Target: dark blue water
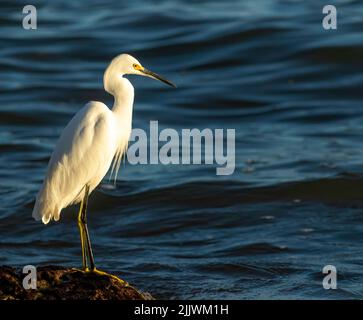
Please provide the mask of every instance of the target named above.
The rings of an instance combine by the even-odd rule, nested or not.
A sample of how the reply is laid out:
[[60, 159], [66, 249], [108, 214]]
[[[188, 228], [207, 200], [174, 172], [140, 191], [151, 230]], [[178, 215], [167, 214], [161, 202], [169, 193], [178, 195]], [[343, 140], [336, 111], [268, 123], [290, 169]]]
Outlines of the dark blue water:
[[[214, 165], [122, 165], [115, 189], [106, 181], [91, 195], [88, 220], [97, 264], [100, 268], [116, 274], [159, 298], [270, 299], [274, 298], [323, 299], [363, 298], [363, 90], [362, 1], [333, 1], [338, 10], [338, 29], [327, 31], [321, 26], [323, 1], [290, 1], [286, 0], [232, 1], [32, 1], [38, 9], [38, 29], [27, 31], [22, 28], [22, 2], [11, 0], [0, 3], [0, 264], [20, 266], [26, 265], [57, 264], [80, 267], [81, 263], [78, 231], [76, 222], [77, 206], [64, 210], [60, 222], [44, 226], [30, 218], [35, 196], [40, 187], [51, 152], [62, 129], [77, 111], [89, 100], [100, 100], [112, 106], [112, 98], [103, 92], [102, 73], [112, 58], [123, 51], [133, 54], [147, 67], [167, 76], [178, 85], [177, 91], [167, 88], [149, 79], [132, 79], [136, 92], [133, 126], [147, 130], [151, 120], [158, 120], [160, 126], [179, 130], [183, 128], [236, 128], [236, 170], [231, 176], [216, 176]], [[338, 273], [338, 290], [325, 290], [322, 286], [322, 268], [329, 264], [336, 266]]]

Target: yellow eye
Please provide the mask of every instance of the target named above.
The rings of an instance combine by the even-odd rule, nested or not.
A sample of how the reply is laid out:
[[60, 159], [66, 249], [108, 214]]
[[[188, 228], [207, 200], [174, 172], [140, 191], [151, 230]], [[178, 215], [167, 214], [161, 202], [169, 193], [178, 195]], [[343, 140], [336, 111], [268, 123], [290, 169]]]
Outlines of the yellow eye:
[[137, 70], [141, 67], [137, 64], [133, 64], [133, 68]]

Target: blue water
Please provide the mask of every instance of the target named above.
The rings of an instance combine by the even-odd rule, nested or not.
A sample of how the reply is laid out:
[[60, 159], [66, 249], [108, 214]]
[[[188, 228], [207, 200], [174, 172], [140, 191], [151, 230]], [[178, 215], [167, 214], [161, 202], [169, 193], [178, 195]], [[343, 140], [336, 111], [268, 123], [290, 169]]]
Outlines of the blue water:
[[[88, 219], [97, 267], [116, 274], [158, 298], [217, 299], [363, 299], [363, 151], [362, 147], [363, 125], [363, 58], [362, 22], [363, 4], [359, 1], [333, 1], [338, 10], [338, 29], [326, 31], [321, 26], [323, 1], [262, 0], [256, 1], [118, 1], [32, 1], [38, 10], [38, 30], [22, 29], [22, 9], [25, 3], [13, 0], [0, 2], [0, 263], [15, 266], [57, 264], [80, 267], [81, 263], [78, 231], [76, 222], [77, 206], [64, 210], [60, 222], [45, 226], [30, 218], [35, 196], [40, 187], [51, 152], [62, 129], [77, 111], [89, 100], [100, 100], [111, 106], [112, 98], [104, 92], [102, 81], [104, 69], [112, 58], [122, 52], [131, 53], [150, 69], [165, 75], [179, 86], [175, 91], [149, 79], [130, 78], [136, 89], [133, 126], [148, 130], [150, 120], [158, 120], [161, 128], [234, 128], [236, 132], [236, 169], [232, 176], [216, 176], [214, 165], [124, 165], [114, 188], [107, 180], [91, 195]], [[338, 273], [338, 290], [324, 290], [322, 268], [329, 264], [335, 265]]]

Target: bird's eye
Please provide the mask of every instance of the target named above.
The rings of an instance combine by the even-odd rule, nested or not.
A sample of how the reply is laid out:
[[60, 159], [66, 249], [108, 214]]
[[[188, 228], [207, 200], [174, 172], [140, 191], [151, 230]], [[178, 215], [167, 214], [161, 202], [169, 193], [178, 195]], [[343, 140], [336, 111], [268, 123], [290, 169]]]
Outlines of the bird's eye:
[[138, 67], [138, 64], [133, 64], [133, 68], [136, 69], [138, 69], [139, 65]]

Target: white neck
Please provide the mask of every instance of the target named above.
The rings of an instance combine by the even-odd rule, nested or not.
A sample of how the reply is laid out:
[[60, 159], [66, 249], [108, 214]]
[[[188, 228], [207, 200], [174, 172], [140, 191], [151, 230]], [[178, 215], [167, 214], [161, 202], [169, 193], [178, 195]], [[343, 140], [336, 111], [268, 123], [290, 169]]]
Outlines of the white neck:
[[117, 80], [114, 83], [111, 94], [114, 96], [114, 103], [112, 111], [116, 114], [132, 113], [134, 98], [134, 89], [132, 85], [128, 79], [119, 76]]
[[134, 89], [132, 85], [129, 80], [123, 77], [124, 74], [121, 67], [118, 62], [116, 57], [110, 64], [107, 68], [104, 74], [104, 87], [106, 91], [114, 96], [114, 104], [112, 110], [117, 122], [117, 127], [122, 138], [122, 135], [127, 142], [131, 133], [132, 117], [133, 106], [134, 96]]
[[112, 110], [116, 114], [125, 112], [125, 109], [131, 109], [132, 114], [132, 109], [134, 97], [134, 89], [132, 85], [129, 80], [123, 77], [124, 74], [120, 71], [120, 67], [116, 60], [114, 59], [107, 68], [104, 74], [104, 87], [107, 92], [113, 95], [115, 100]]
[[116, 138], [116, 147], [111, 172], [111, 176], [114, 169], [115, 171], [115, 179], [119, 168], [122, 155], [127, 152], [128, 142], [131, 134], [132, 126], [132, 116], [134, 96], [134, 89], [130, 81], [113, 71], [112, 68], [108, 68], [105, 73], [104, 78], [104, 86], [106, 91], [114, 96], [114, 104], [112, 110], [116, 123], [115, 140]]
[[134, 99], [134, 89], [132, 85], [129, 80], [125, 78], [113, 69], [109, 67], [106, 71], [104, 75], [104, 85], [105, 91], [109, 93], [114, 96], [114, 104], [112, 110], [115, 115], [120, 115], [125, 112], [127, 113], [132, 112], [133, 103]]

